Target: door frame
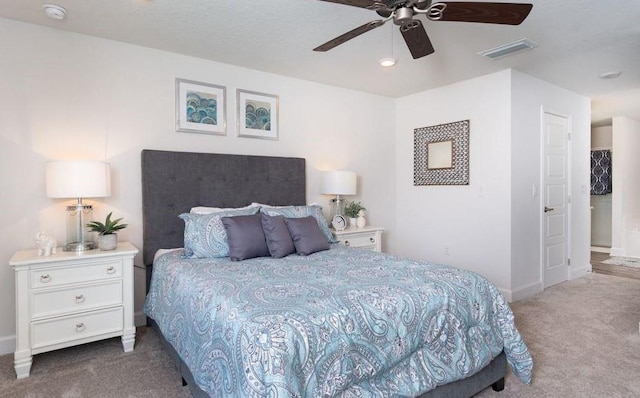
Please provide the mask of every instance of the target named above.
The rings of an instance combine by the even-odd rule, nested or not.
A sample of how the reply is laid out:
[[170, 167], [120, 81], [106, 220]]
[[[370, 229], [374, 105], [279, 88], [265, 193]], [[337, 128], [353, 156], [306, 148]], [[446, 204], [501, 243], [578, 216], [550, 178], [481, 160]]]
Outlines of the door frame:
[[573, 232], [571, 227], [572, 223], [573, 202], [572, 197], [572, 181], [573, 177], [572, 168], [572, 151], [571, 138], [573, 122], [572, 116], [540, 106], [540, 186], [539, 205], [538, 209], [539, 213], [539, 241], [540, 245], [539, 249], [540, 261], [540, 281], [542, 290], [546, 289], [545, 278], [545, 233], [544, 229], [545, 223], [545, 214], [543, 210], [545, 205], [545, 186], [546, 182], [545, 175], [545, 156], [546, 152], [545, 135], [545, 114], [549, 114], [566, 119], [568, 132], [567, 143], [567, 241], [567, 258], [568, 262], [567, 273], [567, 281], [571, 279], [571, 266], [572, 240]]

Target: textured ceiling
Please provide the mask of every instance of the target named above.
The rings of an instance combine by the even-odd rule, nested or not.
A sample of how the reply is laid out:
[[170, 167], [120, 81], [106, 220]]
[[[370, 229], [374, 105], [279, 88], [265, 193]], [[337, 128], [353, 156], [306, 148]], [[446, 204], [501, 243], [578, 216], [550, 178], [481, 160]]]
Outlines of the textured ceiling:
[[[39, 0], [0, 0], [0, 16], [12, 19], [173, 52], [274, 73], [392, 97], [399, 97], [508, 68], [513, 68], [578, 93], [592, 97], [610, 97], [612, 93], [640, 88], [640, 4], [637, 0], [531, 0], [534, 9], [522, 25], [514, 26], [429, 21], [420, 16], [435, 48], [435, 54], [413, 61], [396, 26], [389, 23], [324, 53], [311, 51], [314, 47], [377, 17], [373, 11], [314, 0], [269, 0], [247, 1], [197, 0], [120, 0], [116, 1], [80, 0], [50, 1], [66, 8], [68, 13], [66, 20], [58, 21], [45, 17]], [[536, 49], [494, 61], [478, 56], [477, 52], [516, 40], [525, 37], [539, 44]], [[399, 60], [391, 69], [382, 69], [376, 61], [390, 54]], [[597, 78], [600, 73], [613, 70], [623, 71], [619, 79], [605, 80]]]

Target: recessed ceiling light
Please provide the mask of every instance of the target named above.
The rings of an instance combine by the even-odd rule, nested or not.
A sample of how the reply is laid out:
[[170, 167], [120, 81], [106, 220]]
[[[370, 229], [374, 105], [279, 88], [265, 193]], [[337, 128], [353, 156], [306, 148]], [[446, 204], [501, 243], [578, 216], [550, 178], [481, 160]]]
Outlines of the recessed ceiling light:
[[380, 59], [379, 62], [380, 66], [385, 67], [391, 67], [395, 65], [396, 61], [394, 58], [387, 57], [387, 58]]
[[43, 4], [44, 11], [47, 16], [53, 19], [60, 20], [64, 19], [66, 15], [67, 11], [66, 9], [58, 5], [52, 4]]
[[538, 46], [537, 44], [527, 39], [524, 38], [519, 40], [509, 43], [490, 49], [478, 52], [479, 55], [484, 56], [491, 59], [496, 59], [511, 55], [515, 53], [532, 49]]
[[617, 78], [621, 75], [621, 71], [608, 71], [610, 72], [605, 72], [600, 74], [599, 77], [602, 79], [613, 79]]

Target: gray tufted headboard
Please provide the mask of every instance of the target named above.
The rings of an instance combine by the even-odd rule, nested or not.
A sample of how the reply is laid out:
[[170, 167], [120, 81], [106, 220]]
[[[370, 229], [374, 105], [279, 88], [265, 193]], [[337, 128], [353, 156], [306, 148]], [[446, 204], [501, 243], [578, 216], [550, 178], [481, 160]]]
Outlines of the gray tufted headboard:
[[194, 206], [239, 207], [255, 202], [276, 205], [304, 205], [306, 201], [306, 186], [305, 159], [296, 158], [177, 152], [150, 150], [142, 150], [143, 245], [143, 260], [146, 266], [152, 264], [154, 255], [157, 249], [183, 247], [184, 222], [177, 215], [187, 212]]

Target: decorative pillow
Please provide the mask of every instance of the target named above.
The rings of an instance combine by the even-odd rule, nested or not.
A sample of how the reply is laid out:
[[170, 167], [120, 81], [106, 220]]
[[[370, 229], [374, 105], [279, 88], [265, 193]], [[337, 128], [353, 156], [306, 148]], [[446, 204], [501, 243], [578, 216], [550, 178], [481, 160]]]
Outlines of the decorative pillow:
[[270, 253], [266, 243], [261, 220], [262, 214], [254, 214], [252, 215], [246, 215], [227, 217], [222, 217], [221, 220], [226, 231], [229, 249], [229, 256], [232, 261], [240, 261], [252, 258], [269, 256]]
[[184, 213], [179, 216], [185, 223], [184, 242], [185, 258], [200, 258], [223, 257], [229, 256], [229, 250], [226, 231], [220, 217], [231, 216], [256, 214], [260, 208], [252, 208], [223, 211], [216, 213], [202, 215], [190, 213]]
[[250, 205], [238, 208], [220, 208], [214, 207], [198, 206], [190, 208], [190, 213], [199, 214], [209, 214], [229, 211], [238, 210], [244, 210], [256, 207], [261, 207], [253, 205], [255, 204], [250, 204]]
[[304, 256], [317, 252], [329, 249], [329, 244], [325, 236], [321, 230], [314, 216], [307, 216], [309, 217], [293, 218], [285, 218], [285, 222], [288, 228], [295, 246], [297, 253]]
[[307, 206], [295, 206], [273, 207], [265, 206], [260, 208], [260, 212], [264, 213], [271, 216], [281, 215], [287, 218], [298, 218], [312, 216], [316, 219], [319, 227], [327, 239], [327, 242], [332, 243], [336, 242], [329, 228], [326, 220], [322, 211], [322, 207], [318, 205], [309, 205]]
[[295, 247], [288, 228], [286, 224], [283, 216], [270, 216], [262, 212], [261, 217], [261, 221], [267, 246], [270, 254], [273, 258], [281, 258], [295, 252]]

